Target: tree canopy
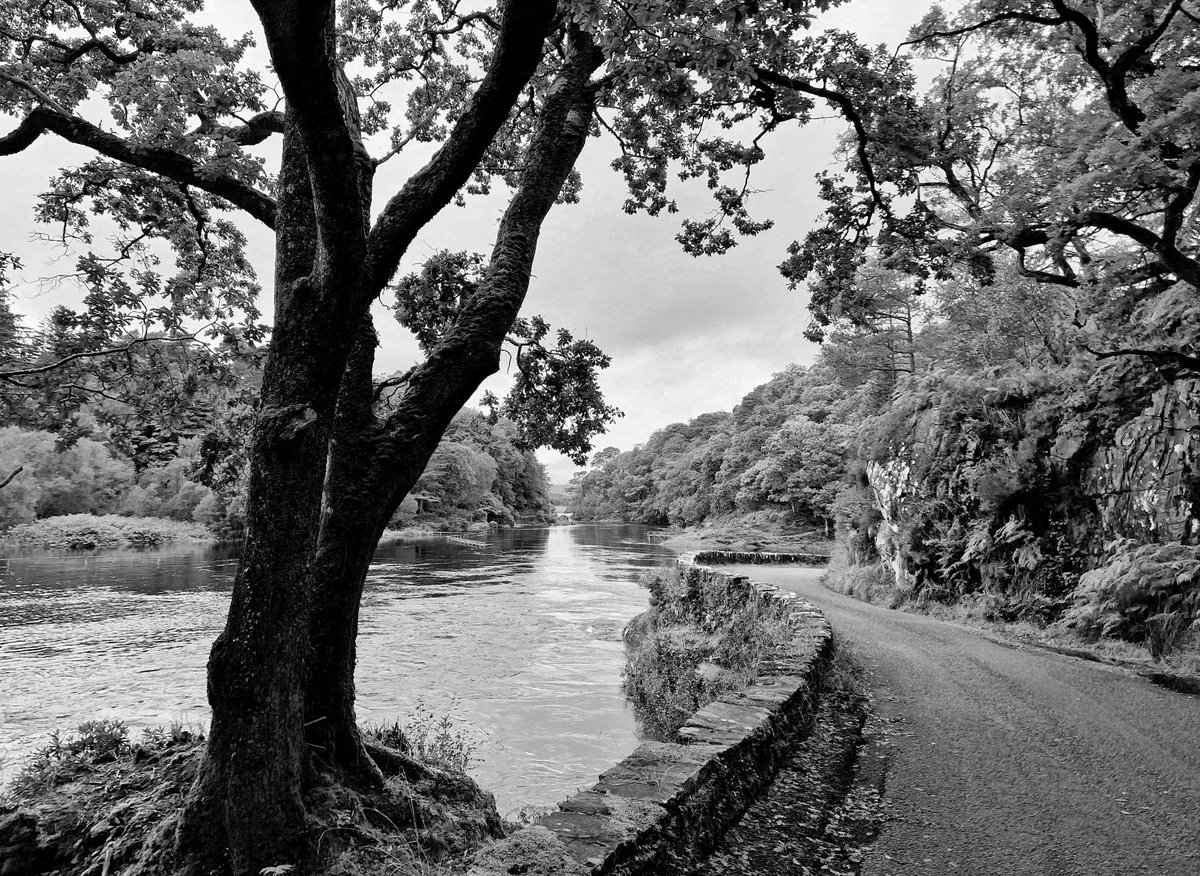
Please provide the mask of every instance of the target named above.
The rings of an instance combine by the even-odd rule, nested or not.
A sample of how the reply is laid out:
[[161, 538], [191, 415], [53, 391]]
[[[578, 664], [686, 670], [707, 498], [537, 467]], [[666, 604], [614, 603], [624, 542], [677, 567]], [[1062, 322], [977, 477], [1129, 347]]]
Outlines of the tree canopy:
[[[836, 0], [499, 0], [494, 7], [441, 0], [253, 0], [271, 69], [249, 64], [251, 40], [200, 21], [201, 0], [0, 2], [0, 112], [16, 119], [0, 140], [0, 156], [35, 148], [52, 135], [89, 150], [93, 158], [60, 170], [43, 196], [37, 214], [76, 255], [81, 302], [20, 348], [11, 321], [0, 311], [1, 383], [43, 399], [63, 399], [65, 423], [76, 392], [95, 396], [111, 390], [103, 362], [146, 357], [118, 399], [167, 398], [176, 393], [155, 381], [188, 381], [193, 368], [236, 368], [242, 355], [262, 355], [254, 414], [242, 458], [246, 461], [246, 541], [225, 628], [208, 663], [212, 734], [185, 810], [147, 845], [145, 867], [249, 873], [321, 852], [306, 846], [311, 797], [318, 776], [380, 788], [381, 769], [354, 718], [355, 638], [364, 579], [377, 538], [426, 469], [430, 490], [450, 480], [485, 504], [482, 441], [510, 416], [522, 448], [542, 444], [582, 455], [615, 414], [600, 394], [595, 374], [608, 359], [588, 340], [522, 312], [543, 221], [554, 206], [578, 200], [582, 184], [574, 165], [593, 135], [614, 136], [628, 193], [625, 210], [653, 215], [679, 212], [675, 180], [699, 180], [712, 193], [710, 215], [684, 217], [678, 239], [688, 253], [718, 254], [771, 226], [753, 211], [752, 172], [771, 144], [769, 134], [831, 109], [848, 123], [845, 174], [822, 178], [823, 222], [794, 247], [783, 273], [812, 290], [815, 335], [836, 334], [849, 356], [790, 370], [751, 393], [732, 414], [709, 415], [653, 436], [654, 448], [601, 457], [597, 494], [645, 519], [692, 521], [739, 507], [780, 507], [815, 521], [829, 520], [853, 505], [830, 481], [864, 416], [877, 421], [881, 448], [892, 434], [888, 424], [915, 422], [934, 400], [970, 398], [955, 407], [965, 428], [945, 433], [972, 447], [976, 427], [1014, 399], [1041, 399], [1041, 383], [1033, 375], [993, 390], [990, 375], [964, 381], [940, 374], [928, 358], [968, 356], [1033, 369], [1070, 363], [1081, 375], [1076, 388], [1120, 384], [1119, 401], [1079, 402], [1079, 413], [1105, 405], [1141, 410], [1157, 375], [1140, 361], [1185, 371], [1193, 368], [1197, 163], [1194, 17], [1181, 0], [1080, 4], [1068, 0], [973, 1], [951, 16], [935, 9], [910, 37], [909, 48], [942, 67], [926, 93], [908, 61], [849, 34], [808, 32], [815, 15]], [[415, 274], [396, 276], [418, 232], [446, 206], [504, 185], [508, 200], [488, 256], [456, 250], [433, 257]], [[424, 356], [411, 370], [379, 381], [370, 306], [381, 295], [420, 341]], [[275, 233], [274, 310], [266, 339], [241, 222], [255, 222]], [[520, 377], [508, 400], [489, 399], [488, 420], [453, 426], [463, 407], [508, 349]], [[1019, 485], [998, 482], [1002, 454], [976, 470], [995, 501], [972, 494], [970, 511], [1004, 514], [1045, 472], [1034, 464]], [[954, 516], [933, 515], [911, 547], [932, 545], [928, 570], [953, 564]], [[1044, 324], [1014, 332], [1033, 282], [1061, 290], [1040, 313]], [[384, 163], [406, 163], [406, 180], [383, 192], [376, 171]], [[996, 414], [1005, 447], [1024, 460], [1019, 427]], [[1101, 358], [1137, 353], [1135, 363], [1097, 367], [1073, 352], [1091, 348]], [[473, 434], [434, 455], [448, 428]], [[60, 368], [87, 362], [63, 393]], [[1095, 421], [1071, 419], [1088, 438], [1100, 441]], [[209, 460], [220, 454], [226, 432], [208, 445]]]

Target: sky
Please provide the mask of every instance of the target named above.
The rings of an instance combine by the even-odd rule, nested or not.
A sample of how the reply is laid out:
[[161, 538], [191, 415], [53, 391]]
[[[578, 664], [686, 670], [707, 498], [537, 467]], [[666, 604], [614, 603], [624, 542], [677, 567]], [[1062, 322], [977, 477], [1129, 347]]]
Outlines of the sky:
[[[746, 393], [792, 362], [811, 363], [817, 347], [802, 337], [808, 321], [805, 290], [790, 291], [777, 269], [791, 241], [802, 238], [820, 213], [814, 175], [841, 165], [834, 152], [844, 123], [830, 112], [826, 118], [773, 135], [765, 145], [768, 158], [755, 170], [753, 215], [775, 219], [775, 228], [740, 243], [725, 256], [697, 258], [684, 254], [674, 239], [681, 216], [702, 216], [711, 206], [704, 191], [696, 188], [677, 190], [682, 214], [655, 218], [623, 214], [624, 186], [618, 174], [607, 167], [615, 152], [611, 140], [591, 139], [578, 165], [584, 181], [581, 204], [555, 206], [544, 226], [523, 315], [541, 314], [554, 328], [564, 327], [595, 342], [612, 357], [612, 365], [600, 375], [605, 398], [625, 414], [594, 442], [596, 449], [613, 446], [626, 450], [645, 441], [655, 429], [708, 412], [733, 408]], [[85, 153], [48, 135], [33, 150], [0, 160], [7, 204], [0, 227], [0, 250], [21, 254], [25, 266], [14, 286], [14, 308], [31, 323], [79, 293], [72, 288], [38, 283], [38, 278], [68, 269], [74, 260], [34, 240], [33, 203], [54, 169], [87, 159]], [[466, 208], [448, 208], [417, 237], [400, 269], [407, 273], [439, 249], [489, 252], [506, 199], [503, 192], [471, 200]], [[876, 0], [855, 0], [822, 16], [815, 26], [855, 30], [866, 42], [896, 44], [925, 10], [926, 4]], [[408, 367], [420, 358], [416, 343], [381, 305], [375, 307], [381, 339], [376, 371], [388, 373]], [[248, 0], [209, 0], [207, 16], [230, 33], [259, 32]], [[269, 233], [246, 221], [251, 257], [267, 290], [262, 310], [269, 314], [272, 243]], [[417, 164], [387, 163], [377, 176], [376, 203], [382, 205]], [[577, 469], [569, 459], [551, 451], [538, 451], [553, 484], [566, 483]], [[481, 388], [502, 395], [512, 378], [503, 368]]]

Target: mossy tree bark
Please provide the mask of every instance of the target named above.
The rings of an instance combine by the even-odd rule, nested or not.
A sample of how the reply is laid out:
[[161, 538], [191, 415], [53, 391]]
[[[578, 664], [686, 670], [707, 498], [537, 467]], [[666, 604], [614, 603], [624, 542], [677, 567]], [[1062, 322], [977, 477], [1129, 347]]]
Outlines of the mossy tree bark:
[[[350, 461], [373, 459], [355, 452], [372, 436], [355, 434], [347, 414], [336, 460], [328, 459], [337, 410], [351, 411], [352, 381], [339, 409], [344, 372], [363, 348], [368, 305], [394, 272], [402, 254], [421, 226], [446, 205], [472, 172], [537, 65], [556, 4], [547, 0], [502, 3], [501, 33], [484, 78], [441, 150], [386, 206], [372, 227], [368, 221], [371, 166], [349, 120], [334, 51], [334, 3], [294, 4], [276, 0], [254, 0], [289, 107], [275, 224], [277, 240], [273, 339], [265, 365], [259, 419], [252, 441], [247, 533], [226, 626], [214, 646], [209, 664], [209, 697], [214, 719], [199, 776], [180, 819], [176, 850], [181, 869], [196, 873], [229, 868], [236, 874], [258, 873], [262, 867], [297, 861], [306, 855], [306, 815], [302, 794], [312, 764], [305, 729], [313, 641], [326, 654], [352, 653], [358, 604], [326, 616], [312, 613], [323, 492], [331, 509], [341, 495], [347, 508], [372, 495], [366, 474]], [[477, 361], [464, 370], [451, 358], [441, 362], [452, 374], [432, 378], [459, 388], [438, 398], [439, 408], [415, 412], [409, 446], [432, 449], [453, 412], [443, 409], [461, 395], [463, 374], [487, 374]], [[341, 558], [347, 569], [357, 569], [373, 549], [381, 530], [359, 515], [338, 531], [336, 515], [326, 514], [344, 548], [355, 547]], [[494, 327], [476, 325], [462, 338], [469, 350], [489, 346]], [[348, 476], [327, 485], [327, 462], [331, 474], [350, 464]], [[425, 459], [408, 465], [418, 476]], [[332, 603], [323, 590], [321, 610]]]

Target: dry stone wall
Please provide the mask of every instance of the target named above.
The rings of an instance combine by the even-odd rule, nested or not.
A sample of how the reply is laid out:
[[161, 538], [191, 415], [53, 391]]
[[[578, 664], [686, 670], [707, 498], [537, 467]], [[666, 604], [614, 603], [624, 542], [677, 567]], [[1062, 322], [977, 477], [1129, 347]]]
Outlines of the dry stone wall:
[[770, 782], [793, 743], [810, 728], [822, 673], [830, 657], [832, 634], [828, 622], [811, 604], [791, 593], [707, 566], [723, 563], [770, 562], [823, 562], [825, 557], [708, 551], [683, 555], [678, 561], [682, 577], [697, 585], [688, 591], [709, 593], [723, 587], [727, 601], [778, 600], [793, 619], [795, 634], [760, 660], [755, 681], [745, 689], [718, 699], [693, 714], [671, 743], [646, 742], [601, 777], [593, 787], [559, 804], [558, 809], [500, 842], [485, 847], [475, 857], [469, 876], [577, 876], [606, 874], [671, 876], [686, 873], [713, 848], [723, 833]]

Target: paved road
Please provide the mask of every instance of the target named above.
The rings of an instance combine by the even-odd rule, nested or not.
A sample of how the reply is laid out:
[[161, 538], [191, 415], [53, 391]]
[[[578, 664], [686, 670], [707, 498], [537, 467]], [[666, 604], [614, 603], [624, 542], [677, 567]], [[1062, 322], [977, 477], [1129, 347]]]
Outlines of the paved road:
[[1200, 697], [1171, 692], [1115, 669], [1035, 649], [1001, 646], [959, 626], [866, 604], [819, 586], [820, 571], [792, 566], [722, 567], [798, 592], [819, 607], [866, 668], [879, 726], [890, 728], [863, 756], [887, 758], [886, 797], [890, 816], [878, 840], [867, 850], [861, 873], [871, 876], [965, 873], [974, 876], [1127, 876], [1200, 876]]

